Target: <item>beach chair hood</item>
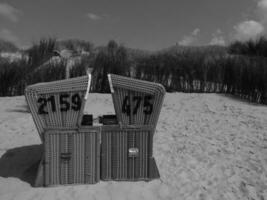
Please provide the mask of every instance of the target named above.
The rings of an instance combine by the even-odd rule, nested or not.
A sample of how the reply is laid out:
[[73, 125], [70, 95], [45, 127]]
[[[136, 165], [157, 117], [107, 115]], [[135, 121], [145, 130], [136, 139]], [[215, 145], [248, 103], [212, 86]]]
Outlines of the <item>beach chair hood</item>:
[[136, 79], [117, 75], [113, 74], [109, 74], [108, 77], [109, 82], [113, 100], [115, 111], [119, 122], [123, 125], [150, 125], [154, 127], [156, 126], [162, 105], [165, 93], [165, 88], [160, 84]]
[[26, 100], [29, 106], [31, 113], [39, 134], [43, 141], [43, 134], [45, 129], [61, 127], [69, 127], [73, 128], [78, 126], [81, 120], [85, 103], [89, 92], [91, 79], [91, 75], [89, 73], [87, 76], [83, 76], [69, 79], [50, 82], [40, 83], [28, 86], [25, 90], [25, 94]]

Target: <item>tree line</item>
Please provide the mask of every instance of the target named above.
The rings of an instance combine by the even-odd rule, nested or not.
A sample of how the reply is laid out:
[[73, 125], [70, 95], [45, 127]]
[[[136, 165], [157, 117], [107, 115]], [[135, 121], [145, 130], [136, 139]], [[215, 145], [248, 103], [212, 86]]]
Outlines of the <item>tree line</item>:
[[[80, 61], [73, 66], [70, 70], [70, 77], [85, 75], [88, 68], [92, 69], [93, 81], [91, 90], [94, 92], [109, 92], [109, 87], [106, 74], [112, 73], [160, 83], [163, 84], [168, 92], [179, 92], [220, 93], [231, 94], [254, 102], [267, 104], [267, 58], [266, 53], [267, 41], [264, 37], [257, 40], [242, 42], [235, 42], [231, 44], [223, 50], [217, 50], [213, 47], [207, 47], [208, 51], [199, 49], [179, 47], [170, 49], [165, 51], [153, 52], [145, 52], [133, 50], [120, 45], [114, 41], [110, 41], [106, 46], [94, 48], [87, 44], [87, 48], [91, 51], [88, 55], [82, 57]], [[23, 95], [25, 87], [33, 83], [64, 79], [66, 76], [66, 63], [63, 61], [54, 63], [52, 62], [45, 67], [38, 67], [44, 62], [52, 57], [57, 44], [56, 40], [52, 39], [44, 39], [39, 42], [26, 51], [28, 57], [15, 62], [0, 61], [0, 96], [4, 96]], [[68, 43], [68, 46], [74, 46]]]

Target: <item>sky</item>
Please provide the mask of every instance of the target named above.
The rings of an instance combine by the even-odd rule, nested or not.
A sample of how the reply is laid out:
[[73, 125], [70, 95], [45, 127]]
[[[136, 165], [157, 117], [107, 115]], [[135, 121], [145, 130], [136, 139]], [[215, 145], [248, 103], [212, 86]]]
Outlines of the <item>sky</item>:
[[150, 50], [157, 50], [171, 46], [176, 44], [188, 46], [196, 46], [212, 44], [217, 45], [227, 45], [233, 41], [238, 40], [243, 40], [254, 39], [267, 34], [267, 0], [112, 0], [32, 0], [0, 0], [0, 39], [7, 40], [13, 42], [20, 47], [26, 47], [36, 42], [41, 38], [52, 37], [59, 39], [69, 39], [74, 38], [89, 41], [97, 46], [107, 44], [109, 40], [115, 40], [119, 43], [129, 47]]

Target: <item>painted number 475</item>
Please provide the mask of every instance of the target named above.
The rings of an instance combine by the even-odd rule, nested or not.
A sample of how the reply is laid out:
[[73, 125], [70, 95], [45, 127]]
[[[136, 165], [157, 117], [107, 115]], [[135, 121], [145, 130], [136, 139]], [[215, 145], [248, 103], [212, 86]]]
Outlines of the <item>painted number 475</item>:
[[[153, 97], [151, 96], [143, 96], [145, 97], [137, 96], [132, 96], [132, 98], [131, 100], [129, 96], [125, 96], [123, 100], [122, 111], [122, 113], [129, 115], [132, 113], [134, 115], [136, 115], [141, 106], [143, 106], [143, 112], [145, 115], [149, 115], [152, 113], [153, 109], [153, 105], [151, 102], [151, 101]], [[132, 107], [131, 105], [132, 103]]]

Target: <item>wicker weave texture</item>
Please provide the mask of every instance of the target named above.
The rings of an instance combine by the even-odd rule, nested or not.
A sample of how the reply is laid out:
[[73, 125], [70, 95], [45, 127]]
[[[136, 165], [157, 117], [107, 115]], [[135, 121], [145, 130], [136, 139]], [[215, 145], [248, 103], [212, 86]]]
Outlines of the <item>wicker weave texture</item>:
[[91, 75], [89, 74], [90, 75], [68, 79], [56, 81], [39, 83], [32, 85], [31, 85], [26, 88], [26, 92], [41, 93], [41, 94], [52, 93], [68, 92], [84, 90], [86, 91], [88, 87], [88, 80], [89, 80]]
[[156, 126], [161, 109], [165, 93], [165, 90], [163, 86], [159, 84], [135, 79], [121, 76], [112, 74], [108, 74], [112, 95], [115, 111], [119, 121], [123, 125], [151, 125]]
[[39, 134], [43, 141], [43, 137], [44, 129], [54, 127], [70, 127], [70, 128], [78, 126], [82, 117], [84, 106], [86, 102], [87, 95], [89, 91], [90, 81], [90, 75], [71, 79], [56, 81], [45, 83], [41, 83], [29, 86], [26, 88], [25, 93], [26, 99], [30, 109], [31, 113]]
[[92, 184], [98, 182], [100, 177], [100, 172], [99, 167], [100, 163], [100, 134], [99, 130], [93, 129], [94, 130], [86, 129], [77, 131], [77, 130], [62, 131], [64, 130], [51, 130], [46, 132], [45, 137], [44, 143], [45, 151], [45, 169], [44, 173], [45, 181], [44, 181], [46, 186], [56, 185], [75, 184], [85, 184], [83, 183]]
[[[101, 180], [126, 180], [130, 181], [143, 180], [148, 180], [150, 177], [149, 167], [150, 159], [152, 156], [152, 137], [151, 130], [133, 129], [122, 129], [119, 127], [115, 128], [111, 128], [107, 126], [102, 128], [101, 137]], [[137, 155], [133, 156], [130, 155], [131, 148], [138, 151]]]

